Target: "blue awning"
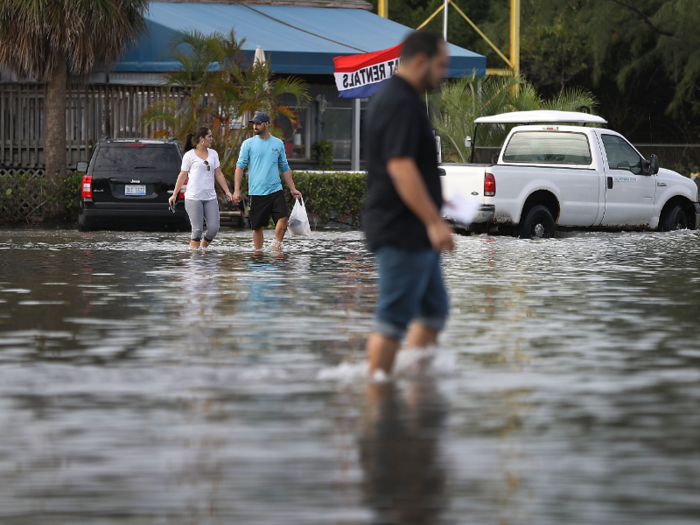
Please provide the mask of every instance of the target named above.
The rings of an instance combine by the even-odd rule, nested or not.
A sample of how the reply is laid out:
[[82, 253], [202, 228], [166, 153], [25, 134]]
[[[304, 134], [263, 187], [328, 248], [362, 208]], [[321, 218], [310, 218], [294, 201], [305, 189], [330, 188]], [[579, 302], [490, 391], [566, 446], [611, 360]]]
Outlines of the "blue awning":
[[[334, 74], [333, 58], [342, 55], [349, 55], [386, 49], [402, 42], [411, 29], [362, 9], [264, 5], [151, 2], [146, 18], [148, 35], [128, 51], [121, 60], [112, 66], [112, 71], [129, 72], [159, 72], [172, 71], [178, 67], [178, 63], [169, 59], [169, 44], [179, 31], [195, 29], [207, 35], [217, 30], [227, 32], [234, 28], [239, 39], [246, 39], [242, 47], [248, 59], [252, 61], [256, 47], [260, 46], [271, 60], [272, 70], [278, 74]], [[450, 44], [449, 49], [450, 54], [449, 77], [456, 78], [476, 72], [477, 76], [485, 75], [486, 60], [483, 56]]]

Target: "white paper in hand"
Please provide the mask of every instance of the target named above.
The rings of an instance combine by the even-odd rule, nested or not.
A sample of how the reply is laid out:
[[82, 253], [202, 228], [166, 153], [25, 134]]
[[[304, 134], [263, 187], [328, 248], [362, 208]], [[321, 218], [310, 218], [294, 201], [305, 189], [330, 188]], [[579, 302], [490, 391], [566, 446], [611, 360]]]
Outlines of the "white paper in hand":
[[460, 224], [467, 226], [471, 224], [481, 205], [478, 201], [470, 200], [466, 199], [460, 192], [455, 192], [450, 200], [445, 202], [441, 210], [442, 215], [451, 219]]

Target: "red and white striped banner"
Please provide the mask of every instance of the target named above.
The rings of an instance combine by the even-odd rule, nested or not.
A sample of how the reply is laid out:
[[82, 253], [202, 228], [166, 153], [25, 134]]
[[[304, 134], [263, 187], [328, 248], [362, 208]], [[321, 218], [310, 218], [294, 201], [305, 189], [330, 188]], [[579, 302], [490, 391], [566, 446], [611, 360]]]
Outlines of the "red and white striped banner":
[[334, 61], [335, 66], [334, 75], [340, 98], [363, 98], [368, 97], [375, 93], [383, 83], [396, 73], [399, 66], [402, 44], [399, 44], [391, 48], [375, 52], [357, 55], [336, 57]]

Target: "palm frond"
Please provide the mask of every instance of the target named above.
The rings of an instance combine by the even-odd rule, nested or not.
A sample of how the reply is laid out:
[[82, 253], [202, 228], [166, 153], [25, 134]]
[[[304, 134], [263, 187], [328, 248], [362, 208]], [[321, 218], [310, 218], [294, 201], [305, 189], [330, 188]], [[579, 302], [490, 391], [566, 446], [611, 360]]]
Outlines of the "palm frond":
[[588, 90], [581, 88], [572, 88], [560, 92], [557, 96], [550, 100], [543, 103], [542, 109], [567, 111], [586, 112], [593, 113], [598, 104], [596, 97]]
[[[227, 33], [217, 32], [207, 36], [195, 31], [187, 31], [179, 34], [170, 44], [171, 57], [181, 66], [165, 75], [165, 82], [179, 89], [185, 96], [179, 99], [151, 106], [141, 115], [142, 125], [148, 126], [154, 123], [168, 127], [173, 135], [181, 139], [196, 126], [203, 125], [210, 127], [214, 138], [213, 146], [219, 153], [224, 171], [230, 170], [237, 157], [241, 144], [250, 134], [244, 125], [242, 129], [234, 129], [233, 124], [246, 115], [259, 110], [266, 110], [274, 121], [277, 115], [285, 116], [296, 125], [295, 111], [281, 102], [282, 97], [292, 95], [296, 101], [296, 106], [301, 106], [309, 100], [306, 82], [294, 77], [273, 79], [270, 60], [245, 66], [246, 60], [242, 50], [243, 40], [236, 40], [235, 30]], [[278, 136], [283, 132], [273, 125], [270, 130]]]
[[479, 117], [515, 111], [527, 111], [541, 109], [555, 109], [569, 111], [584, 111], [593, 112], [597, 104], [596, 98], [588, 91], [581, 89], [565, 90], [553, 99], [545, 102], [538, 94], [536, 88], [522, 77], [495, 77], [477, 78], [473, 76], [444, 83], [438, 94], [433, 96], [433, 104], [438, 108], [433, 113], [432, 121], [436, 132], [442, 139], [443, 158], [447, 161], [467, 162], [471, 155], [470, 149], [464, 146], [465, 136], [473, 137], [472, 142], [480, 146], [500, 147], [513, 126], [496, 125], [479, 127], [478, 136], [474, 138], [474, 120]]
[[44, 82], [52, 78], [59, 56], [67, 57], [72, 72], [81, 75], [87, 74], [99, 64], [109, 64], [119, 58], [128, 45], [135, 43], [146, 30], [144, 14], [149, 4], [148, 0], [4, 0], [2, 7], [2, 17], [0, 21], [0, 63], [21, 76], [30, 76]]

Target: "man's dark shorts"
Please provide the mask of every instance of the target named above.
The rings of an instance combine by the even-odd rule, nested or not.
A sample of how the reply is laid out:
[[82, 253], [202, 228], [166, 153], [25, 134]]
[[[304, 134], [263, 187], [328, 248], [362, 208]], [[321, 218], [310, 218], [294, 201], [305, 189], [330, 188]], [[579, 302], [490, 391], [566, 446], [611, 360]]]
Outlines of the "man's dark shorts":
[[383, 246], [376, 250], [376, 257], [379, 269], [379, 281], [380, 293], [373, 331], [400, 341], [406, 333], [408, 325], [413, 321], [419, 322], [427, 328], [438, 331], [444, 328], [449, 308], [447, 293], [444, 284], [440, 262], [440, 254], [432, 249], [416, 251], [411, 251], [388, 246]]
[[283, 189], [268, 195], [249, 195], [250, 203], [249, 221], [253, 230], [266, 227], [271, 216], [276, 226], [278, 220], [289, 217], [289, 213]]

